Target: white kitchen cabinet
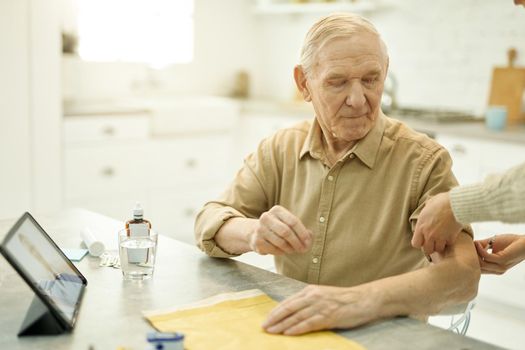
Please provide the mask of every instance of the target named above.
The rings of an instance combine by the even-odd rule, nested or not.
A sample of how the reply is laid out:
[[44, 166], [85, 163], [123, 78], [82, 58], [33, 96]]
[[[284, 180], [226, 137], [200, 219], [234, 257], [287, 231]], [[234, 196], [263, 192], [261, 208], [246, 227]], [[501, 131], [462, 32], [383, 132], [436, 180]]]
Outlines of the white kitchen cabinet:
[[83, 117], [81, 116], [68, 116], [63, 125], [64, 131], [64, 144], [71, 145], [91, 144], [102, 141], [146, 140], [150, 134], [150, 119], [149, 114], [142, 114], [131, 114], [123, 116], [105, 115], [99, 115]]
[[233, 137], [230, 131], [188, 132], [171, 136], [152, 136], [151, 128], [152, 114], [126, 114], [114, 116], [69, 116], [64, 119], [64, 198], [67, 207], [83, 207], [109, 216], [124, 221], [130, 218], [135, 201], [140, 201], [145, 211], [145, 217], [151, 220], [154, 230], [189, 243], [193, 242], [193, 229], [195, 216], [205, 202], [216, 198], [220, 192], [224, 190], [233, 177], [235, 170], [232, 165]]
[[453, 162], [452, 169], [459, 183], [463, 185], [475, 183], [479, 181], [480, 177], [481, 158], [482, 142], [476, 139], [462, 138], [440, 134], [436, 135], [436, 141], [446, 148], [449, 152]]
[[481, 163], [480, 174], [482, 178], [490, 174], [500, 173], [514, 166], [525, 162], [525, 145], [523, 145], [505, 142], [483, 142], [483, 147], [481, 150]]
[[296, 125], [305, 120], [312, 119], [307, 114], [265, 113], [250, 112], [242, 114], [239, 126], [239, 137], [237, 141], [239, 143], [237, 155], [237, 159], [241, 160], [249, 154], [255, 151], [262, 140], [272, 135], [278, 130]]
[[0, 174], [0, 218], [14, 218], [19, 216], [25, 211], [30, 211], [34, 214], [57, 212], [61, 207], [60, 140], [60, 108], [59, 71], [60, 33], [58, 25], [57, 7], [44, 0], [2, 0], [0, 4], [0, 93], [0, 160], [2, 167]]
[[443, 134], [438, 134], [435, 139], [448, 150], [453, 161], [453, 170], [460, 184], [469, 184], [481, 181], [489, 174], [495, 174], [503, 172], [511, 167], [525, 162], [525, 145], [501, 141], [476, 139], [476, 138], [461, 137]]
[[64, 181], [64, 201], [66, 207], [83, 207], [124, 221], [129, 217], [135, 201], [139, 201], [147, 208], [148, 197], [147, 184], [151, 175], [147, 149], [148, 144], [150, 115], [146, 114], [132, 114], [113, 116], [68, 116], [63, 120], [64, 157], [63, 173]]
[[235, 169], [232, 165], [233, 138], [230, 132], [225, 133], [197, 134], [197, 135], [172, 138], [163, 138], [151, 140], [148, 149], [152, 178], [148, 186], [152, 202], [151, 219], [160, 232], [188, 243], [194, 243], [194, 223], [196, 215], [206, 201], [215, 200], [233, 178]]
[[523, 297], [525, 288], [525, 264], [521, 263], [506, 272], [502, 275], [482, 275], [480, 282], [478, 294], [479, 297], [488, 298], [497, 302], [519, 308], [525, 313], [525, 301]]
[[0, 121], [3, 126], [0, 130], [0, 160], [2, 164], [0, 179], [0, 191], [2, 199], [0, 203], [0, 218], [17, 217], [31, 206], [31, 153], [29, 107], [29, 71], [27, 65], [27, 61], [29, 54], [29, 44], [27, 38], [29, 34], [28, 1], [11, 0], [0, 2], [0, 45], [2, 46], [0, 72]]
[[194, 225], [196, 216], [206, 202], [216, 199], [225, 188], [225, 185], [214, 185], [198, 184], [200, 185], [191, 187], [179, 185], [179, 186], [174, 185], [170, 188], [166, 189], [155, 189], [151, 191], [151, 214], [150, 219], [154, 224], [157, 231], [162, 234], [174, 237], [189, 244], [195, 244], [194, 233]]
[[234, 171], [232, 164], [233, 137], [230, 132], [225, 133], [213, 133], [171, 138], [156, 138], [149, 141], [149, 158], [153, 181], [151, 186], [162, 187], [173, 184], [189, 184], [216, 183], [223, 184], [233, 177]]
[[72, 198], [95, 195], [105, 195], [109, 192], [131, 192], [135, 189], [144, 187], [146, 182], [152, 177], [148, 160], [147, 143], [143, 141], [120, 143], [106, 143], [99, 145], [72, 147], [66, 147], [65, 154], [65, 180], [64, 187], [66, 200]]
[[[140, 202], [143, 208], [145, 208], [145, 215], [148, 220], [151, 216], [151, 212], [152, 204], [149, 193], [144, 189], [133, 189], [135, 190], [122, 192], [116, 191], [109, 191], [103, 195], [98, 194], [86, 195], [79, 197], [70, 197], [65, 202], [67, 207], [72, 208], [81, 208], [105, 215], [121, 221], [125, 221], [130, 219], [136, 202]], [[75, 232], [71, 234], [79, 234], [79, 232]]]

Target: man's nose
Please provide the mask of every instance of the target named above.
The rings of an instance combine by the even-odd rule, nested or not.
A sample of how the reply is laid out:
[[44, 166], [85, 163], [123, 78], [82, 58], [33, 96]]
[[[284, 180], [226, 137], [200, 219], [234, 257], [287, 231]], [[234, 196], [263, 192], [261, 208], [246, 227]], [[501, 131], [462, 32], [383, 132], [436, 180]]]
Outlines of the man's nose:
[[346, 100], [346, 104], [350, 107], [357, 108], [361, 107], [366, 103], [366, 99], [364, 93], [363, 87], [362, 87], [360, 82], [355, 81], [350, 84], [349, 83], [349, 88], [347, 92]]

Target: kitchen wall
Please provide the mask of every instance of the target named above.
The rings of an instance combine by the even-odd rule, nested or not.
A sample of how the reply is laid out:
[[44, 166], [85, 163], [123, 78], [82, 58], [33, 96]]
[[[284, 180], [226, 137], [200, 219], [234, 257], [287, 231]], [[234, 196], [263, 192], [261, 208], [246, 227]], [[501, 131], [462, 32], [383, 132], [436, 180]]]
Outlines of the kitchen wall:
[[400, 82], [400, 103], [469, 108], [481, 112], [487, 103], [492, 69], [494, 65], [507, 65], [507, 49], [513, 45], [520, 52], [517, 64], [525, 65], [525, 8], [514, 6], [513, 0], [468, 0], [456, 1], [452, 0], [428, 1], [404, 0], [399, 2], [397, 10], [391, 14], [384, 12], [371, 17], [378, 26], [389, 46], [392, 59], [392, 68]]
[[[291, 14], [268, 15], [253, 13], [253, 1], [239, 0], [195, 0], [195, 62], [157, 71], [137, 64], [97, 64], [80, 62], [76, 59], [65, 58], [63, 70], [64, 96], [70, 99], [112, 98], [152, 90], [168, 91], [187, 94], [210, 94], [227, 95], [231, 89], [237, 70], [247, 70], [251, 75], [252, 95], [282, 100], [293, 99], [294, 91], [292, 72], [306, 30], [320, 14], [313, 15]], [[389, 48], [391, 69], [399, 83], [398, 101], [403, 105], [460, 108], [482, 113], [488, 97], [491, 72], [494, 65], [505, 65], [507, 47], [514, 46], [518, 51], [518, 64], [525, 65], [525, 8], [513, 6], [513, 0], [443, 0], [439, 1], [391, 0], [384, 6], [379, 6], [377, 11], [364, 14], [376, 24]]]
[[[141, 64], [105, 63], [85, 63], [74, 57], [63, 57], [63, 85], [65, 98], [70, 100], [103, 99], [119, 97], [147, 92], [169, 92], [185, 94], [202, 94], [227, 95], [232, 88], [235, 75], [239, 70], [247, 70], [252, 74], [258, 69], [257, 46], [252, 34], [255, 29], [251, 12], [252, 6], [251, 1], [241, 0], [224, 0], [220, 1], [204, 0], [196, 0], [194, 13], [195, 29], [195, 49], [193, 63], [182, 64], [159, 70], [151, 69]], [[65, 22], [71, 21], [66, 18]]]
[[[398, 98], [401, 104], [409, 105], [436, 106], [470, 109], [480, 113], [487, 102], [492, 66], [506, 64], [506, 50], [512, 45], [519, 51], [518, 64], [525, 65], [525, 9], [514, 5], [513, 0], [448, 0], [432, 1], [410, 0], [396, 0], [376, 12], [365, 14], [376, 25], [389, 49], [391, 70], [399, 82]], [[297, 59], [302, 38], [316, 16], [297, 17], [283, 15], [257, 19], [263, 64], [260, 77], [266, 89], [259, 90], [258, 93], [278, 98], [284, 98], [291, 95], [291, 70]]]

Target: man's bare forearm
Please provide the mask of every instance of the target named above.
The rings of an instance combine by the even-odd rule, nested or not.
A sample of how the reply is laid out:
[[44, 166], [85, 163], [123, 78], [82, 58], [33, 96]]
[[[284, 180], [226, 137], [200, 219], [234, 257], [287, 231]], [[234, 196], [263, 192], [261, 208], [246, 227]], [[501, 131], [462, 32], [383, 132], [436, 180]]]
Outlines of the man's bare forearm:
[[257, 219], [239, 218], [232, 218], [227, 221], [219, 230], [214, 237], [215, 243], [225, 251], [231, 254], [242, 254], [251, 251], [249, 240], [251, 233], [252, 233], [257, 222]]
[[480, 275], [479, 265], [471, 239], [465, 234], [460, 234], [457, 245], [439, 256], [435, 253], [432, 257], [436, 262], [425, 268], [400, 275], [379, 280], [362, 285], [372, 297], [376, 299], [375, 318], [384, 318], [402, 315], [429, 315], [438, 313], [448, 307], [472, 300], [476, 296]]

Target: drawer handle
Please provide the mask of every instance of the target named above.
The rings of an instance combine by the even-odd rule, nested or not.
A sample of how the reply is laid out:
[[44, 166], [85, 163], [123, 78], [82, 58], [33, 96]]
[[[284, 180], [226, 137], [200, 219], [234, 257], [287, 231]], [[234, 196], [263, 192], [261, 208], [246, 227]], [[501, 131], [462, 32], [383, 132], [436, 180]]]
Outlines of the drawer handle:
[[106, 177], [110, 177], [114, 176], [115, 172], [113, 168], [109, 167], [106, 167], [102, 169], [101, 174]]
[[107, 126], [102, 129], [102, 133], [107, 136], [113, 136], [115, 134], [115, 130], [114, 127], [110, 126]]
[[197, 165], [197, 160], [193, 158], [188, 158], [190, 159], [186, 159], [185, 164], [188, 168], [195, 168]]
[[454, 153], [465, 154], [466, 152], [466, 148], [463, 146], [458, 144], [454, 144], [456, 145], [453, 145], [452, 150]]

